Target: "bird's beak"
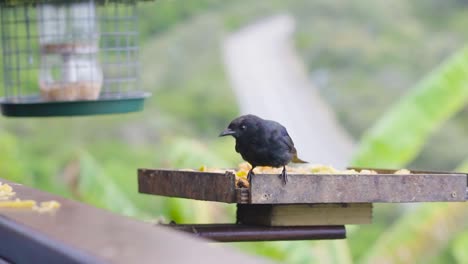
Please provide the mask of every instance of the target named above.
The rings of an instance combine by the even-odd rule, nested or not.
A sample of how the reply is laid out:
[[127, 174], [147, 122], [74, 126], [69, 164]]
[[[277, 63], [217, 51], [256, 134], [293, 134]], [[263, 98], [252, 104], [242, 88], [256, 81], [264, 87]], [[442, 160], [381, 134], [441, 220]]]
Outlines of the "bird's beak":
[[230, 135], [234, 135], [235, 133], [235, 131], [231, 129], [227, 128], [218, 136], [220, 137]]

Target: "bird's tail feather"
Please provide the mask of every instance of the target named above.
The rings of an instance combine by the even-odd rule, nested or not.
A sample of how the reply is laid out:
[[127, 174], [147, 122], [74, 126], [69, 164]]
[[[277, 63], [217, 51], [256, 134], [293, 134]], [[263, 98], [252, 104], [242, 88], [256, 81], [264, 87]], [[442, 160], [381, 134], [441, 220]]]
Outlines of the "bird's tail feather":
[[309, 163], [306, 161], [304, 161], [297, 157], [297, 155], [294, 155], [292, 159], [292, 162], [295, 163]]

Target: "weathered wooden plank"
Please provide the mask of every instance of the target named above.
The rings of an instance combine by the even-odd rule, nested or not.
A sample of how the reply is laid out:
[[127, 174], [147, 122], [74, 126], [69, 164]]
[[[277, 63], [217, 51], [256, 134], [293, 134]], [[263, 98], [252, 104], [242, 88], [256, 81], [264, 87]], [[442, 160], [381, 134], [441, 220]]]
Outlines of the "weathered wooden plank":
[[206, 244], [206, 242], [180, 232], [169, 230], [169, 228], [140, 221], [93, 207], [88, 205], [6, 181], [0, 178], [0, 182], [10, 184], [13, 188], [17, 195], [12, 199], [30, 199], [38, 202], [54, 200], [60, 203], [61, 207], [50, 213], [41, 213], [28, 209], [18, 209], [0, 208], [0, 259], [4, 258], [13, 263], [92, 263], [121, 264], [136, 263], [140, 264], [151, 263], [186, 263], [199, 262], [205, 264], [218, 264], [221, 258], [223, 264], [229, 264], [265, 263], [261, 259], [245, 256], [219, 245], [215, 247]]
[[[252, 177], [252, 185], [250, 189], [244, 189], [245, 199], [241, 199], [235, 194], [240, 191], [235, 186], [235, 176], [232, 172], [220, 173], [194, 171], [139, 169], [139, 191], [143, 193], [175, 197], [232, 203], [273, 204], [329, 203], [370, 203], [379, 202], [386, 203], [466, 201], [467, 174], [456, 173], [419, 172], [407, 175], [383, 174], [352, 174], [348, 175], [336, 174], [288, 174], [289, 182], [284, 186], [278, 176], [269, 174], [265, 175], [258, 174]], [[390, 169], [378, 172], [391, 173]]]
[[465, 201], [465, 194], [467, 186], [467, 174], [434, 174], [415, 174], [405, 175], [385, 174], [363, 175], [365, 174], [342, 175], [320, 174], [310, 175], [288, 174], [288, 184], [283, 185], [281, 179], [276, 175], [255, 175], [252, 179], [250, 194], [251, 204], [287, 204], [310, 203], [372, 203], [376, 202], [389, 203], [418, 202], [434, 202]]
[[372, 204], [368, 203], [356, 203], [352, 204], [296, 204], [290, 205], [250, 204], [239, 204], [237, 207], [237, 223], [247, 224], [271, 226], [316, 226], [337, 225], [360, 224], [370, 224], [372, 221]]
[[215, 201], [229, 203], [237, 203], [235, 184], [235, 176], [232, 172], [220, 173], [201, 172], [195, 171], [169, 170], [138, 169], [138, 180], [139, 192], [143, 193], [175, 197], [196, 199], [198, 200]]

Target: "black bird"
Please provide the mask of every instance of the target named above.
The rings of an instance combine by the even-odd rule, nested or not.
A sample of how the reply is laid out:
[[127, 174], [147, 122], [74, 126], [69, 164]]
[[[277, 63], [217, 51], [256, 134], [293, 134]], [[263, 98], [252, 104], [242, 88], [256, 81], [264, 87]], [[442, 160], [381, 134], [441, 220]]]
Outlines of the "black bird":
[[247, 176], [249, 183], [253, 174], [253, 169], [257, 166], [283, 167], [281, 175], [284, 185], [287, 182], [286, 165], [291, 162], [298, 163], [307, 163], [297, 157], [297, 153], [294, 144], [285, 127], [279, 123], [271, 120], [266, 120], [254, 115], [245, 115], [234, 119], [224, 131], [219, 135], [222, 136], [232, 135], [236, 141], [235, 150], [240, 153], [243, 159], [253, 165]]

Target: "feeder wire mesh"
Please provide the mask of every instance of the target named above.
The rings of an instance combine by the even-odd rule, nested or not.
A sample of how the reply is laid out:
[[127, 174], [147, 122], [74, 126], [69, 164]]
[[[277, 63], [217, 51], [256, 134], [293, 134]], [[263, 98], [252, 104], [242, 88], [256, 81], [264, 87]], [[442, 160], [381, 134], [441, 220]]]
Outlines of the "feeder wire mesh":
[[40, 1], [35, 5], [28, 3], [12, 5], [0, 4], [1, 37], [3, 54], [4, 97], [1, 103], [8, 104], [40, 104], [71, 101], [98, 102], [121, 100], [128, 99], [132, 100], [146, 98], [148, 94], [139, 90], [138, 38], [136, 8], [136, 1], [113, 2], [103, 5], [96, 5], [94, 1], [63, 2], [53, 3]]

